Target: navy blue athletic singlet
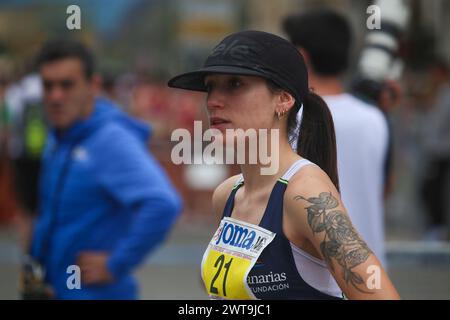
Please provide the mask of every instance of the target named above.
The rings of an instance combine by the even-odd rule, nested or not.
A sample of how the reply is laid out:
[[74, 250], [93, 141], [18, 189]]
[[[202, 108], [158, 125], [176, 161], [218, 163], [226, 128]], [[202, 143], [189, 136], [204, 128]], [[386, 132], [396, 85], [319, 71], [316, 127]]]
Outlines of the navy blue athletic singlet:
[[[311, 163], [303, 158], [302, 160], [296, 162], [286, 174], [282, 178], [278, 179], [271, 193], [262, 219], [259, 226], [276, 234], [275, 238], [263, 251], [247, 276], [247, 284], [257, 299], [342, 299], [322, 292], [313, 287], [303, 280], [297, 268], [294, 258], [290, 242], [284, 234], [282, 225], [283, 217], [283, 199], [285, 191], [287, 187], [289, 178], [298, 171], [305, 161]], [[223, 217], [231, 217], [234, 205], [235, 194], [244, 183], [241, 177], [231, 192], [224, 208]]]

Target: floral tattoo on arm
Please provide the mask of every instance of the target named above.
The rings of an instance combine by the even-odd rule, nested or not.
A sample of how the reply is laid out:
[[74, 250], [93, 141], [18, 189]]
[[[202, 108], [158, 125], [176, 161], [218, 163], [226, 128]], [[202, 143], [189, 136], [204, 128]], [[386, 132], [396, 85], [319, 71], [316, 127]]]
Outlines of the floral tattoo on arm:
[[342, 267], [343, 277], [347, 284], [350, 284], [359, 291], [365, 293], [372, 293], [362, 290], [360, 287], [364, 282], [363, 278], [356, 272], [351, 270], [367, 260], [369, 256], [372, 252], [358, 234], [354, 228], [350, 220], [346, 214], [339, 210], [332, 210], [339, 206], [338, 200], [332, 196], [331, 192], [322, 192], [316, 197], [305, 198], [301, 196], [295, 196], [293, 200], [305, 200], [311, 205], [306, 207], [308, 223], [314, 234], [318, 233], [325, 232], [324, 238], [320, 245], [320, 249], [323, 256], [332, 271], [335, 271], [334, 265], [332, 258]]

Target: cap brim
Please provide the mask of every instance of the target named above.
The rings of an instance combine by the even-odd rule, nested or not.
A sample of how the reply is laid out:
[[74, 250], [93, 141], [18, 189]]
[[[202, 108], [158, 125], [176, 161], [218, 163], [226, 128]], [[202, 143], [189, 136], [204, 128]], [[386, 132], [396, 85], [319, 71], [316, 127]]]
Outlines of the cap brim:
[[242, 67], [234, 66], [210, 66], [195, 71], [182, 74], [174, 77], [168, 81], [168, 86], [173, 88], [177, 88], [196, 91], [208, 91], [204, 83], [204, 77], [209, 74], [230, 74], [243, 75], [258, 76], [265, 77], [264, 73], [254, 70]]

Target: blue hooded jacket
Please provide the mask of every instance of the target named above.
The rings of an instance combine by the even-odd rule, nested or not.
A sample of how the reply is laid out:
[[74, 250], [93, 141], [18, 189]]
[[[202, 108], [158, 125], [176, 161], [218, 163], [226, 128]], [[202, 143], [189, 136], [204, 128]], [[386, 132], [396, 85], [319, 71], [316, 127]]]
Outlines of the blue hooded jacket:
[[[35, 258], [46, 268], [46, 280], [55, 289], [57, 299], [137, 299], [137, 290], [135, 281], [131, 273], [136, 266], [143, 261], [147, 254], [162, 242], [181, 210], [181, 201], [166, 175], [157, 162], [148, 151], [146, 145], [150, 131], [144, 123], [128, 116], [106, 99], [96, 98], [93, 114], [87, 119], [76, 123], [59, 138], [54, 131], [50, 131], [43, 157], [39, 189], [39, 215], [35, 225], [31, 254]], [[81, 285], [81, 289], [69, 289], [67, 282], [73, 271], [69, 273], [68, 266], [76, 264], [77, 256], [81, 251], [106, 251], [110, 253], [107, 266], [114, 278], [114, 282], [104, 285]]]

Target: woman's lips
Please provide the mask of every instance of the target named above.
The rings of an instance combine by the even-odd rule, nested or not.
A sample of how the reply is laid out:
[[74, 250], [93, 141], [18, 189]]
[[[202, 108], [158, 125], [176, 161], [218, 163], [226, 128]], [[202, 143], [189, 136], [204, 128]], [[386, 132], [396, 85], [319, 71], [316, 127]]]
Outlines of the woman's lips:
[[211, 117], [210, 120], [210, 127], [213, 128], [220, 129], [225, 127], [229, 125], [231, 122], [223, 118], [215, 117]]

